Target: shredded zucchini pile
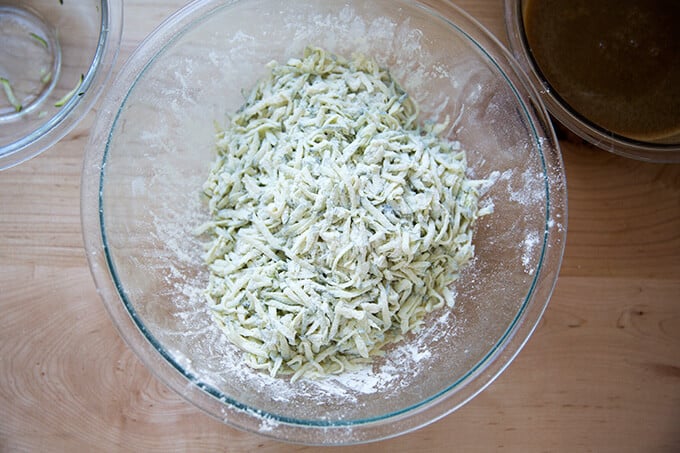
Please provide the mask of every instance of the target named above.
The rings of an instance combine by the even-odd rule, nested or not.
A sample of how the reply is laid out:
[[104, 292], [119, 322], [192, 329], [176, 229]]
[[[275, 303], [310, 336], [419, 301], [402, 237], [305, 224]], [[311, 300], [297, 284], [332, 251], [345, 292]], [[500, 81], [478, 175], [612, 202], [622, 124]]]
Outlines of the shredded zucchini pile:
[[480, 182], [467, 179], [465, 155], [459, 145], [436, 137], [441, 125], [417, 126], [418, 108], [384, 68], [362, 55], [348, 61], [317, 48], [307, 48], [302, 59], [291, 59], [285, 64], [269, 63], [269, 75], [261, 81], [217, 138], [218, 157], [204, 186], [212, 219], [204, 228], [212, 237], [205, 256], [211, 275], [206, 293], [214, 318], [230, 341], [244, 351], [248, 365], [274, 375], [292, 375], [291, 380], [336, 374], [370, 362], [386, 344], [421, 326], [425, 315], [445, 305], [454, 306], [452, 292], [447, 289], [473, 255], [472, 226], [478, 216], [487, 213], [478, 208]]

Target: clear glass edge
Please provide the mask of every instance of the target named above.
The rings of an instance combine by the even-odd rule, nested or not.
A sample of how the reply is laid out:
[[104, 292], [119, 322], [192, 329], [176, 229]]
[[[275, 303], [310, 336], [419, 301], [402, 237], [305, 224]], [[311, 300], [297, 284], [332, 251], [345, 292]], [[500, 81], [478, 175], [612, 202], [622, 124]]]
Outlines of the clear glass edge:
[[[124, 291], [116, 284], [115, 271], [106, 254], [106, 244], [102, 221], [100, 184], [104, 174], [106, 149], [97, 149], [97, 143], [108, 143], [102, 136], [112, 131], [118, 113], [113, 111], [102, 112], [91, 134], [83, 167], [81, 215], [88, 260], [99, 293], [120, 335], [154, 375], [188, 401], [213, 417], [235, 427], [269, 437], [296, 443], [329, 445], [323, 441], [329, 430], [352, 430], [352, 440], [332, 443], [342, 445], [375, 441], [407, 433], [440, 419], [462, 406], [493, 382], [517, 355], [536, 327], [548, 303], [558, 276], [566, 236], [567, 206], [563, 166], [554, 132], [540, 97], [531, 84], [521, 79], [526, 77], [507, 51], [485, 28], [454, 4], [445, 0], [446, 6], [452, 9], [478, 33], [474, 41], [484, 40], [503, 57], [503, 63], [511, 68], [523, 83], [523, 92], [535, 102], [525, 108], [530, 117], [542, 130], [534, 132], [543, 152], [542, 158], [546, 173], [557, 171], [561, 176], [554, 187], [546, 180], [546, 189], [550, 206], [546, 213], [546, 226], [540, 264], [532, 288], [516, 318], [499, 341], [473, 370], [443, 391], [418, 404], [383, 417], [361, 420], [319, 422], [287, 419], [239, 404], [232, 407], [224, 404], [207, 386], [193, 379], [144, 333], [126, 305]], [[156, 54], [164, 45], [158, 44], [195, 21], [186, 17], [195, 14], [202, 16], [223, 5], [218, 1], [197, 2], [189, 4], [167, 19], [141, 44], [125, 64], [114, 84], [126, 86], [139, 76], [134, 76], [147, 64], [145, 58]], [[261, 423], [268, 418], [281, 423], [274, 436], [260, 430]], [[442, 18], [457, 29], [463, 31], [437, 9], [410, 1]], [[123, 103], [124, 97], [113, 89], [107, 100]], [[560, 231], [549, 225], [560, 214]], [[554, 271], [546, 275], [545, 267], [554, 267]], [[459, 389], [455, 399], [450, 394], [454, 388]], [[382, 431], [387, 425], [389, 432]], [[534, 302], [538, 298], [545, 302]]]
[[84, 77], [82, 85], [84, 93], [82, 96], [74, 96], [61, 108], [58, 114], [53, 117], [39, 129], [20, 139], [0, 148], [0, 171], [14, 167], [44, 152], [63, 138], [82, 120], [85, 115], [94, 105], [106, 86], [118, 56], [122, 37], [123, 21], [123, 0], [110, 0], [102, 2], [101, 25], [101, 30], [95, 54], [92, 63]]

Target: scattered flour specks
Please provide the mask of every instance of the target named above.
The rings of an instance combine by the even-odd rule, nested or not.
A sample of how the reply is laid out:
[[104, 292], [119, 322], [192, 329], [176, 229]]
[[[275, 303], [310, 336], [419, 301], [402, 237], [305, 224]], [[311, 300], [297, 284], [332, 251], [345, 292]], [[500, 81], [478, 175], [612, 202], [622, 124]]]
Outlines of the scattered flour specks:
[[523, 245], [522, 264], [526, 272], [531, 275], [535, 272], [535, 268], [536, 267], [532, 266], [534, 260], [536, 249], [540, 244], [539, 236], [537, 232], [528, 232], [523, 242], [522, 247]]
[[262, 416], [261, 419], [259, 427], [259, 431], [263, 433], [267, 432], [271, 432], [279, 426], [280, 422], [279, 422], [271, 417], [266, 416]]

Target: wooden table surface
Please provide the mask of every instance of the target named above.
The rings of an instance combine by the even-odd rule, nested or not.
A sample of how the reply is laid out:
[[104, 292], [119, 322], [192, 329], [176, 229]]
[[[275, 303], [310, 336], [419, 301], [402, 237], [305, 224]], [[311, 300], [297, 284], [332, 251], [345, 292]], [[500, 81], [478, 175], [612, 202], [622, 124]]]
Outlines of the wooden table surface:
[[[414, 433], [375, 444], [338, 448], [332, 451], [455, 451], [680, 452], [680, 165], [649, 164], [621, 158], [594, 148], [564, 133], [560, 139], [565, 162], [569, 194], [569, 228], [564, 261], [553, 298], [537, 330], [519, 356], [489, 388], [458, 411]], [[191, 406], [153, 377], [118, 336], [95, 290], [83, 249], [79, 212], [80, 168], [91, 116], [47, 153], [0, 174], [0, 451], [314, 451], [318, 449], [280, 443], [224, 426]], [[126, 0], [123, 60], [141, 39], [182, 3], [176, 0]], [[505, 43], [502, 0], [458, 2]]]

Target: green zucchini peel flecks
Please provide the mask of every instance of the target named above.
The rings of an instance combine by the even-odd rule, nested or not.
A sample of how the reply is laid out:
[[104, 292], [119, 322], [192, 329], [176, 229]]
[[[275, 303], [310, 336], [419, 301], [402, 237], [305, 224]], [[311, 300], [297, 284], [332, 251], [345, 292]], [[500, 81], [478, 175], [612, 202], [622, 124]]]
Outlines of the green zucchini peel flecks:
[[76, 86], [53, 105], [56, 107], [61, 107], [65, 105], [71, 98], [77, 94], [80, 95], [79, 90], [84, 80], [84, 76], [82, 73]]
[[3, 77], [0, 77], [0, 84], [2, 84], [7, 99], [12, 106], [16, 112], [20, 112], [23, 107], [20, 101], [16, 97], [13, 90], [9, 80]]

